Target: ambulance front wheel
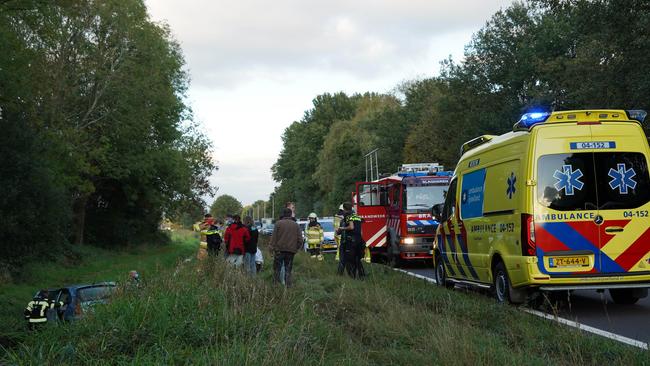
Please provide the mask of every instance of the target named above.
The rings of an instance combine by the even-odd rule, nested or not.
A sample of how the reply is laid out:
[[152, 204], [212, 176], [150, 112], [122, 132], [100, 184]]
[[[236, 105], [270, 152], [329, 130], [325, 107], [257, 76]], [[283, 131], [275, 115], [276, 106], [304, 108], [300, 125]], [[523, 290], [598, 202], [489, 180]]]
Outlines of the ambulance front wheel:
[[446, 271], [442, 259], [438, 253], [435, 258], [434, 267], [435, 265], [435, 279], [438, 286], [444, 286], [449, 289], [453, 289], [455, 287], [454, 283], [447, 280]]

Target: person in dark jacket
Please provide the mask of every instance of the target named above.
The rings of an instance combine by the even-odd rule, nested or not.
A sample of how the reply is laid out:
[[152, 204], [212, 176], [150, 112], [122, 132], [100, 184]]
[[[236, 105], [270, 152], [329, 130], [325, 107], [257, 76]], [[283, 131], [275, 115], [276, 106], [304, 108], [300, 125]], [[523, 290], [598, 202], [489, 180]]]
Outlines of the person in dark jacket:
[[258, 238], [260, 233], [254, 223], [253, 219], [249, 216], [244, 218], [244, 225], [248, 228], [250, 236], [249, 240], [245, 242], [244, 264], [244, 268], [249, 275], [255, 276], [257, 271], [255, 258], [256, 258]]
[[274, 259], [273, 263], [274, 271], [274, 283], [280, 282], [280, 276], [282, 268], [284, 268], [284, 280], [286, 287], [292, 287], [292, 277], [291, 279], [292, 266], [295, 253], [303, 247], [303, 241], [300, 226], [295, 222], [291, 215], [292, 213], [290, 208], [285, 208], [282, 214], [282, 218], [276, 222], [269, 246], [274, 254]]
[[250, 241], [250, 233], [247, 227], [242, 223], [239, 215], [233, 215], [233, 222], [226, 230], [224, 238], [228, 255], [226, 261], [230, 264], [236, 267], [240, 267], [243, 263], [243, 259], [245, 250], [245, 242]]
[[213, 218], [211, 214], [206, 214], [204, 220], [200, 226], [202, 231], [206, 237], [207, 251], [210, 256], [218, 256], [221, 247], [222, 239], [221, 235], [219, 233], [219, 228], [216, 221]]
[[364, 254], [365, 245], [362, 238], [362, 219], [353, 212], [351, 203], [347, 202], [343, 204], [344, 210], [344, 217], [341, 226], [338, 230], [342, 235], [341, 242], [342, 246], [341, 251], [343, 258], [344, 265], [349, 275], [354, 278], [362, 278], [366, 275], [361, 261]]

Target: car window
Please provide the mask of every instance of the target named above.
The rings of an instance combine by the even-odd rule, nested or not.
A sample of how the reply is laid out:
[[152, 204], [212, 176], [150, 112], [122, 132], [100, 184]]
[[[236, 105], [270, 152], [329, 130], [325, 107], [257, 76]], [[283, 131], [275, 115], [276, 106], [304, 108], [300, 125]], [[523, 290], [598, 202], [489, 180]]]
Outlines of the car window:
[[98, 286], [86, 287], [78, 289], [77, 292], [79, 299], [83, 302], [100, 300], [108, 298], [114, 290], [115, 286], [105, 286], [101, 285], [103, 286]]
[[639, 207], [650, 201], [650, 181], [647, 162], [644, 154], [631, 152], [602, 152], [594, 153], [553, 154], [541, 156], [538, 161], [538, 183], [537, 198], [539, 203], [546, 207], [561, 211], [578, 210], [613, 209], [626, 209]]
[[570, 153], [568, 154], [553, 154], [541, 156], [538, 160], [537, 177], [538, 182], [537, 189], [537, 198], [539, 203], [544, 206], [558, 211], [591, 210], [597, 209], [597, 196], [593, 165], [594, 167], [593, 153]]
[[648, 172], [648, 165], [645, 157], [642, 153], [624, 152], [611, 152], [609, 153], [598, 153], [594, 154], [596, 174], [598, 181], [598, 201], [600, 209], [628, 209], [637, 208], [647, 203], [650, 199], [650, 176]]
[[333, 222], [331, 221], [319, 221], [319, 222], [321, 225], [324, 232], [333, 232], [334, 230]]
[[453, 179], [449, 187], [445, 202], [443, 211], [442, 220], [445, 221], [454, 215], [455, 211], [456, 199], [456, 195], [457, 179]]
[[61, 291], [61, 293], [59, 299], [60, 302], [63, 302], [63, 304], [69, 304], [71, 300], [69, 291], [66, 289], [65, 289]]

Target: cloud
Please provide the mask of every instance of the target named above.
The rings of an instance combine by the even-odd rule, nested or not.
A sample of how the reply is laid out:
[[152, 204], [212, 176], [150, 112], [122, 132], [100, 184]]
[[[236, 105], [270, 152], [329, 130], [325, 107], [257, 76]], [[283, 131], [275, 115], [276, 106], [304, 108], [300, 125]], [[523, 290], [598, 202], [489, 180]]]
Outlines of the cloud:
[[214, 154], [220, 168], [210, 181], [219, 188], [218, 194], [232, 194], [245, 204], [267, 198], [276, 184], [272, 179], [270, 169], [276, 160], [282, 146], [281, 136], [285, 128], [302, 117], [316, 95], [326, 92], [388, 92], [403, 81], [435, 75], [439, 68], [439, 62], [450, 55], [459, 58], [472, 33], [478, 30], [494, 12], [509, 4], [512, 0], [339, 0], [321, 1], [297, 0], [242, 0], [238, 1], [206, 0], [145, 0], [153, 20], [167, 22], [183, 49], [192, 80], [188, 96], [196, 118], [214, 143]]
[[298, 0], [269, 1], [265, 0], [219, 1], [186, 0], [182, 2], [165, 0], [148, 0], [150, 12], [155, 19], [164, 19], [170, 24], [182, 45], [193, 77], [194, 84], [225, 88], [231, 88], [243, 83], [252, 82], [265, 73], [289, 74], [298, 70], [313, 72], [342, 72], [365, 78], [373, 78], [399, 66], [406, 58], [425, 58], [432, 38], [468, 29], [477, 30], [493, 12], [512, 2], [508, 0], [423, 0], [395, 1], [361, 0], [353, 1], [333, 0], [325, 2]]

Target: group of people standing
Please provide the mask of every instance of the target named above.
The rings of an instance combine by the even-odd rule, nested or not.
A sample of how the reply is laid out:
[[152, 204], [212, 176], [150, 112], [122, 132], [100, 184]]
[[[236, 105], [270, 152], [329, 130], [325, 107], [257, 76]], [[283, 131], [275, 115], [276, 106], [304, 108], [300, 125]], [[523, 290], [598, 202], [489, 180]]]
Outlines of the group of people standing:
[[[203, 222], [197, 225], [203, 236], [201, 241], [205, 243], [207, 256], [215, 257], [219, 255], [222, 244], [225, 244], [224, 253], [227, 263], [235, 267], [243, 267], [247, 273], [254, 275], [259, 269], [261, 259], [261, 253], [258, 247], [259, 232], [251, 217], [245, 217], [243, 223], [239, 215], [227, 216], [225, 222], [216, 221], [210, 214], [206, 214]], [[351, 203], [347, 202], [340, 206], [334, 221], [336, 231], [338, 270], [339, 275], [345, 273], [354, 278], [362, 278], [366, 275], [362, 262], [366, 248], [365, 244], [362, 238], [362, 219], [353, 211]], [[303, 248], [303, 233], [295, 218], [295, 207], [292, 203], [288, 203], [281, 213], [281, 217], [276, 221], [269, 245], [269, 249], [273, 255], [274, 283], [283, 283], [288, 287], [292, 286], [292, 274], [294, 255]], [[313, 258], [324, 259], [319, 247], [323, 241], [323, 230], [318, 222], [316, 213], [309, 214], [310, 220], [305, 229], [308, 246], [308, 250]]]
[[[353, 278], [361, 278], [365, 276], [365, 272], [362, 262], [366, 247], [362, 237], [362, 219], [354, 213], [351, 203], [347, 202], [341, 205], [335, 218], [335, 222], [338, 248], [337, 256], [338, 262], [338, 273], [342, 274], [346, 272]], [[283, 210], [281, 218], [276, 222], [269, 247], [274, 257], [274, 283], [283, 281], [288, 288], [292, 285], [292, 271], [294, 255], [303, 247], [303, 240], [300, 227], [296, 221], [290, 203]], [[318, 222], [316, 214], [312, 213], [309, 217], [310, 221], [305, 229], [307, 238], [308, 250], [313, 258], [323, 259], [320, 249], [320, 244], [323, 240], [323, 231]]]
[[254, 276], [258, 271], [260, 266], [263, 261], [261, 253], [258, 248], [258, 244], [259, 232], [250, 216], [245, 217], [242, 223], [240, 215], [228, 215], [225, 222], [216, 221], [211, 214], [206, 214], [203, 221], [198, 226], [207, 248], [207, 255], [211, 257], [217, 257], [220, 253], [222, 244], [225, 244], [224, 250], [224, 254], [226, 262], [235, 267], [243, 267], [246, 272]]

